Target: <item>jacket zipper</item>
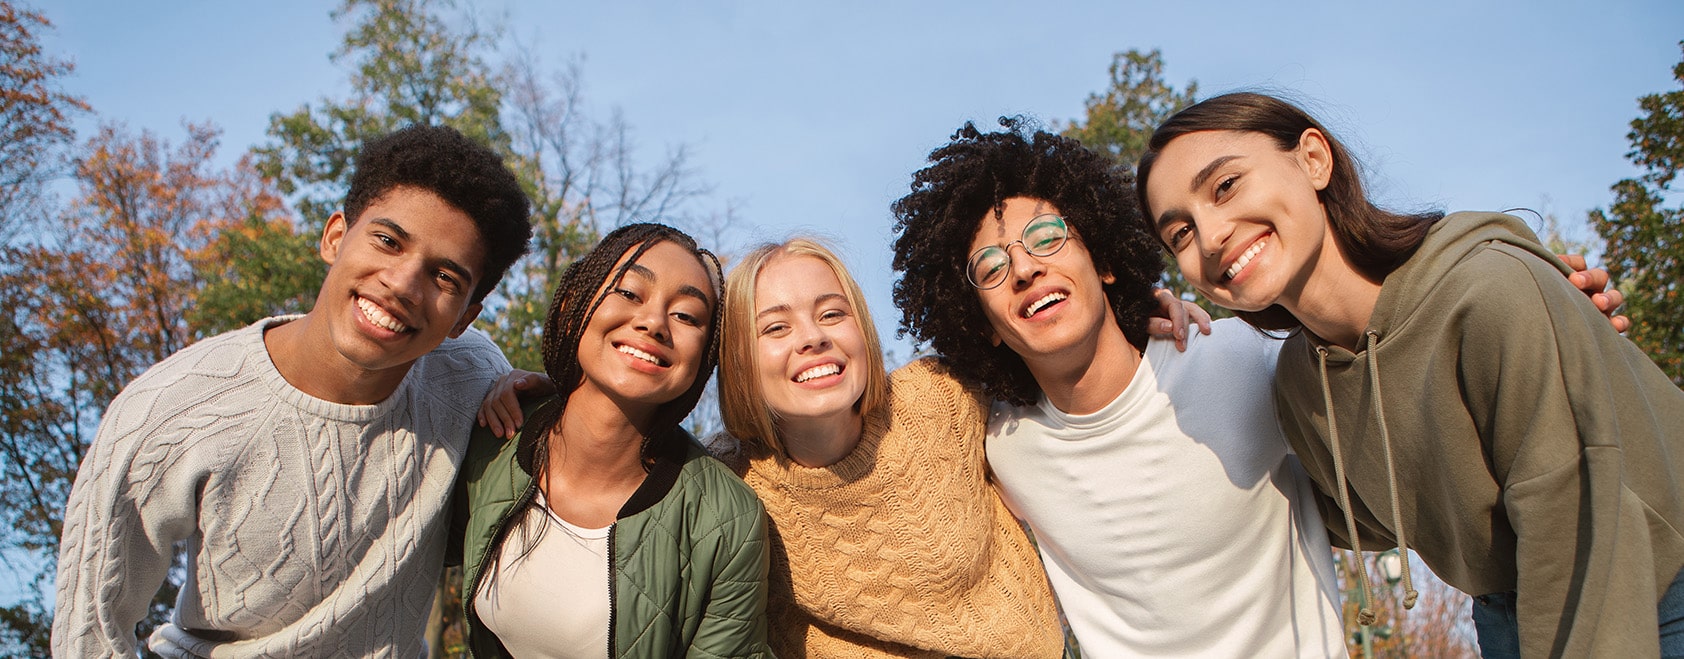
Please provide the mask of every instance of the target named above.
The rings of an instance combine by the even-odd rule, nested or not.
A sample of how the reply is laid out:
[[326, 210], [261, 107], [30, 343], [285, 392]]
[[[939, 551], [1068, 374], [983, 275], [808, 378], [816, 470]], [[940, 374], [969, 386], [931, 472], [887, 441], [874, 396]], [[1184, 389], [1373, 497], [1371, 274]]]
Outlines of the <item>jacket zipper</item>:
[[613, 565], [615, 553], [615, 531], [617, 527], [617, 522], [610, 526], [606, 551], [609, 603], [609, 626], [607, 635], [608, 657], [612, 659], [615, 655], [615, 639], [614, 634], [616, 613], [617, 609], [616, 602], [616, 592]]

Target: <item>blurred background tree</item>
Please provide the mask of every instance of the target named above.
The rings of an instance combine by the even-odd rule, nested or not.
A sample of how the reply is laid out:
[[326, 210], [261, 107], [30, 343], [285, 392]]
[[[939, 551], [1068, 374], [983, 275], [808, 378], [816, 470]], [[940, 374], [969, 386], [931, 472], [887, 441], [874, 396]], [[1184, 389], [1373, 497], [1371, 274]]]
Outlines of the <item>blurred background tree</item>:
[[[1619, 181], [1612, 186], [1615, 200], [1607, 210], [1593, 210], [1589, 217], [1596, 231], [1606, 240], [1602, 261], [1626, 297], [1625, 311], [1634, 323], [1627, 336], [1650, 356], [1678, 386], [1684, 387], [1684, 241], [1684, 213], [1674, 185], [1684, 160], [1684, 89], [1642, 96], [1637, 102], [1643, 114], [1631, 122], [1629, 159], [1644, 171], [1639, 177]], [[1673, 69], [1674, 79], [1684, 88], [1684, 57]]]

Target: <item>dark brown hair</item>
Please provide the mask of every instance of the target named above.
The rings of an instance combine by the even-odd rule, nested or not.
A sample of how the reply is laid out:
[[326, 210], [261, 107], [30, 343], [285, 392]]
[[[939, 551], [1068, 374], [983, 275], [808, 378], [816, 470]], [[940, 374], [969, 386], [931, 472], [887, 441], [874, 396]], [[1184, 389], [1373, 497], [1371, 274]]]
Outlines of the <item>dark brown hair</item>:
[[[1364, 277], [1377, 284], [1415, 253], [1433, 223], [1442, 218], [1443, 212], [1397, 213], [1381, 209], [1367, 199], [1357, 164], [1347, 149], [1328, 130], [1299, 107], [1271, 96], [1246, 91], [1213, 97], [1182, 110], [1157, 128], [1139, 165], [1134, 187], [1145, 225], [1149, 231], [1153, 215], [1145, 194], [1153, 163], [1164, 148], [1177, 137], [1202, 131], [1231, 131], [1261, 133], [1271, 138], [1283, 152], [1296, 149], [1305, 130], [1315, 127], [1325, 138], [1334, 162], [1328, 184], [1317, 194], [1326, 211], [1337, 246]], [[1286, 308], [1275, 305], [1257, 312], [1236, 311], [1237, 315], [1257, 328], [1271, 330], [1292, 330], [1302, 325]]]

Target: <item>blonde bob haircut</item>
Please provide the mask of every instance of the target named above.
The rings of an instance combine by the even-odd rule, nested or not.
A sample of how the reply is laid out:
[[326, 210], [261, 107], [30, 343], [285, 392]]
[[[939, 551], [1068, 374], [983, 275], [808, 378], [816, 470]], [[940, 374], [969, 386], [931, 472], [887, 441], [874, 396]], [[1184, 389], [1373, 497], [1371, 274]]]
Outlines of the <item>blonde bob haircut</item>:
[[865, 388], [854, 408], [864, 417], [874, 413], [888, 403], [888, 381], [878, 336], [861, 290], [842, 262], [830, 249], [809, 238], [794, 238], [779, 244], [764, 244], [750, 251], [726, 276], [719, 377], [720, 406], [727, 433], [736, 438], [747, 456], [786, 454], [784, 440], [778, 436], [776, 414], [765, 404], [765, 395], [758, 378], [755, 286], [761, 272], [775, 259], [787, 257], [812, 257], [826, 264], [837, 278], [864, 338], [866, 378]]

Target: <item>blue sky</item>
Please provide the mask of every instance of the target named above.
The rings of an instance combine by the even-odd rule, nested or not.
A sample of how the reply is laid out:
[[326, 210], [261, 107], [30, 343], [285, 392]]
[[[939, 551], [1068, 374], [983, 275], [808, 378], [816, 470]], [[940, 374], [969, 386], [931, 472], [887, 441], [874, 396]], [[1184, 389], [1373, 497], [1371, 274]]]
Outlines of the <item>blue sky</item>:
[[[487, 23], [503, 26], [506, 53], [522, 43], [554, 66], [582, 55], [585, 91], [597, 114], [621, 109], [649, 160], [673, 145], [688, 144], [700, 176], [714, 186], [710, 207], [736, 206], [742, 243], [810, 232], [831, 237], [861, 280], [885, 334], [892, 334], [889, 203], [904, 192], [911, 173], [964, 121], [1027, 113], [1050, 123], [1080, 116], [1086, 96], [1103, 88], [1112, 52], [1161, 48], [1172, 84], [1197, 80], [1202, 96], [1240, 89], [1284, 92], [1302, 100], [1357, 151], [1378, 194], [1398, 207], [1458, 209], [1536, 208], [1576, 224], [1588, 209], [1609, 203], [1609, 185], [1632, 174], [1625, 135], [1639, 95], [1676, 88], [1669, 69], [1680, 59], [1684, 4], [1669, 1], [1545, 2], [1278, 3], [1063, 3], [1049, 8], [1002, 2], [844, 3], [486, 2], [470, 5]], [[47, 46], [79, 67], [65, 86], [88, 99], [102, 119], [180, 139], [182, 120], [210, 120], [224, 128], [223, 156], [229, 160], [263, 140], [269, 115], [345, 91], [346, 70], [328, 59], [347, 26], [330, 18], [335, 2], [235, 3], [200, 0], [122, 3], [64, 0], [42, 8], [56, 25]]]

